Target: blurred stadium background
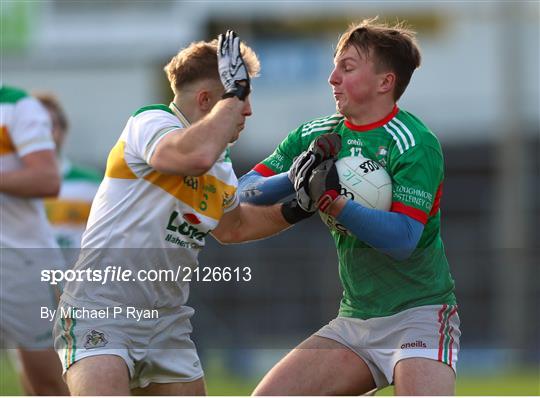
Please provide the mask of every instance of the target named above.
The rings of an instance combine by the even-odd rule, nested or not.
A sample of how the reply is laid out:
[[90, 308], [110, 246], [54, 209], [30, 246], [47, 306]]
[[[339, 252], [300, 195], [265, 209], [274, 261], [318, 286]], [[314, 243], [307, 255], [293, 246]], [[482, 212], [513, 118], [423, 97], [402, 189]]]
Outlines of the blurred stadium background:
[[[424, 62], [398, 105], [422, 117], [440, 138], [446, 158], [446, 177], [442, 208], [442, 232], [456, 285], [463, 331], [459, 368], [458, 394], [474, 395], [540, 395], [540, 246], [540, 170], [539, 38], [540, 4], [535, 1], [414, 1], [345, 2], [287, 1], [84, 1], [62, 0], [26, 1], [1, 0], [1, 81], [30, 90], [49, 90], [58, 95], [72, 123], [65, 152], [73, 162], [103, 171], [107, 156], [131, 112], [150, 103], [169, 103], [172, 98], [162, 67], [170, 58], [190, 41], [215, 38], [218, 33], [232, 27], [259, 53], [262, 64], [262, 76], [254, 81], [253, 114], [231, 155], [239, 177], [271, 152], [292, 128], [304, 121], [335, 111], [327, 79], [332, 67], [333, 46], [348, 23], [377, 15], [383, 20], [405, 19], [418, 33]], [[195, 341], [200, 349], [211, 394], [248, 394], [260, 378], [284, 353], [336, 315], [340, 296], [335, 249], [321, 221], [313, 219], [275, 238], [242, 246], [221, 247], [210, 238], [200, 266], [249, 266], [254, 270], [252, 283], [193, 283], [190, 303], [197, 311], [193, 320]], [[21, 393], [12, 369], [4, 355], [0, 361], [0, 394], [7, 395]]]

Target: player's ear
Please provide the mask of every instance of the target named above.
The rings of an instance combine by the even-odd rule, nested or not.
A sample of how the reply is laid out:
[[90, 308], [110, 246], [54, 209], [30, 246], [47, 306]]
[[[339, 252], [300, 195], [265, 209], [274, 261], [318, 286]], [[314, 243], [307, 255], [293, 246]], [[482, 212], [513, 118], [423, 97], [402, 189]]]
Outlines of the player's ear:
[[381, 81], [380, 79], [379, 89], [381, 93], [385, 93], [390, 92], [394, 89], [396, 81], [396, 77], [395, 73], [391, 72], [388, 72], [381, 75]]
[[210, 91], [204, 89], [199, 91], [198, 92], [196, 96], [197, 104], [200, 110], [206, 113], [210, 111], [213, 105]]

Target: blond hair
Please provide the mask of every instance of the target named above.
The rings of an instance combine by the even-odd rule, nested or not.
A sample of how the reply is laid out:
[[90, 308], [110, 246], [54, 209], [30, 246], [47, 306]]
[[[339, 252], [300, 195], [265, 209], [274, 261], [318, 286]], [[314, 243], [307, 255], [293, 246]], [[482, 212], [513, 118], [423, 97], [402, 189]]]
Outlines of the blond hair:
[[[170, 61], [164, 68], [173, 91], [176, 94], [188, 85], [194, 82], [205, 79], [215, 79], [219, 81], [217, 54], [217, 39], [209, 42], [200, 41], [192, 43], [177, 54]], [[260, 70], [260, 63], [257, 56], [253, 50], [242, 42], [241, 44], [241, 54], [249, 73], [250, 77], [256, 77]]]
[[394, 100], [398, 100], [404, 92], [415, 69], [419, 67], [421, 62], [421, 54], [415, 37], [416, 33], [405, 26], [404, 22], [399, 22], [392, 26], [380, 23], [375, 23], [377, 17], [370, 19], [366, 19], [357, 24], [353, 24], [341, 35], [336, 48], [335, 55], [340, 55], [351, 45], [356, 47], [359, 52], [373, 60], [377, 72], [392, 71], [397, 76], [394, 91]]

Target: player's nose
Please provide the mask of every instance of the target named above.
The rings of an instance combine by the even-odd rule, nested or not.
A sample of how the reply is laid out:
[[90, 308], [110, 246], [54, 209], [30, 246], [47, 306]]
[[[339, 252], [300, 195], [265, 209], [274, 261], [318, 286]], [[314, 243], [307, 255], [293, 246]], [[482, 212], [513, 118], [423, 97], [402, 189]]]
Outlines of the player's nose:
[[332, 86], [335, 86], [339, 84], [340, 79], [339, 74], [336, 67], [332, 70], [332, 71], [328, 79], [328, 83]]
[[246, 117], [248, 117], [252, 115], [252, 109], [250, 101], [250, 97], [248, 96], [244, 101], [244, 107], [242, 111], [242, 115]]

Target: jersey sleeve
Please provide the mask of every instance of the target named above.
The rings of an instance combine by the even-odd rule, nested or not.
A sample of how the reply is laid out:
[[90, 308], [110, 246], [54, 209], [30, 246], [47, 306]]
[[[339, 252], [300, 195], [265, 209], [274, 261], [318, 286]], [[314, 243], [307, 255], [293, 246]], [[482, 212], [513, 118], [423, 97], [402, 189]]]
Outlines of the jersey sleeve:
[[48, 112], [37, 100], [31, 97], [25, 97], [17, 102], [12, 127], [10, 134], [13, 143], [19, 156], [22, 157], [36, 151], [45, 150], [55, 150], [55, 145], [51, 134], [52, 124]]
[[[238, 178], [233, 170], [228, 147], [224, 153], [224, 157], [220, 161], [224, 169], [228, 170], [227, 177], [224, 176], [226, 183], [222, 191], [222, 206], [224, 213], [230, 212], [237, 207], [240, 203], [240, 199], [238, 193]], [[227, 167], [228, 164], [231, 167]]]
[[176, 117], [172, 114], [166, 111], [158, 109], [153, 109], [142, 112], [132, 117], [129, 123], [129, 128], [126, 138], [126, 146], [129, 150], [130, 159], [126, 159], [130, 165], [136, 166], [137, 163], [148, 165], [153, 154], [160, 140], [173, 131], [179, 129], [184, 128]]
[[228, 192], [224, 192], [223, 197], [223, 209], [224, 213], [227, 213], [233, 210], [240, 204], [240, 200], [236, 190], [235, 189], [233, 193]]
[[295, 158], [304, 150], [301, 138], [302, 126], [290, 132], [286, 138], [280, 143], [273, 153], [253, 168], [256, 171], [265, 177], [268, 177], [289, 170]]
[[426, 225], [429, 216], [435, 213], [438, 209], [444, 171], [444, 164], [441, 150], [427, 145], [416, 145], [402, 154], [390, 165], [389, 170], [392, 180], [393, 185], [392, 189], [393, 193], [391, 211], [402, 213]]

